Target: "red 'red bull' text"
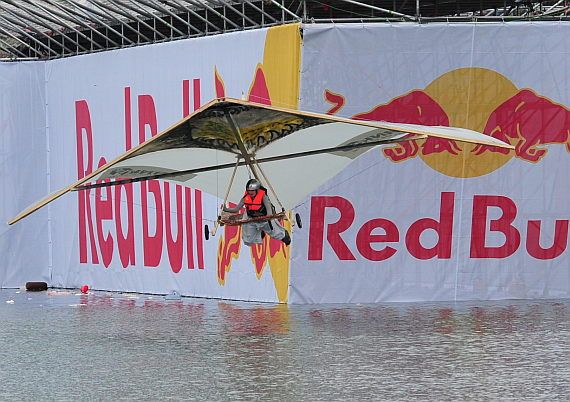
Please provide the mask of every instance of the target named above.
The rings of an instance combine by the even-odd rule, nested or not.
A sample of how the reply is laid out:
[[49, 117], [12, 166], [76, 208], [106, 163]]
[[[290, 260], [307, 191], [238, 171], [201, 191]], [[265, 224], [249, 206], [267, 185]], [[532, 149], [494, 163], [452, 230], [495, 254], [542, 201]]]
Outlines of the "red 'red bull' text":
[[[91, 264], [100, 264], [100, 259], [105, 267], [109, 267], [117, 251], [123, 268], [136, 264], [135, 229], [134, 195], [135, 187], [140, 187], [140, 214], [142, 227], [143, 263], [145, 267], [158, 267], [166, 253], [172, 272], [179, 273], [182, 267], [185, 254], [187, 269], [204, 269], [202, 221], [202, 196], [201, 191], [154, 180], [135, 185], [132, 183], [78, 192], [79, 232], [79, 255], [80, 263], [89, 263], [89, 255]], [[94, 172], [93, 133], [89, 108], [87, 101], [80, 100], [75, 103], [78, 180]], [[158, 133], [156, 110], [152, 95], [145, 94], [137, 96], [138, 122], [138, 143], [144, 143], [147, 127], [153, 137]], [[130, 87], [125, 89], [125, 143], [127, 151], [132, 148], [131, 117], [132, 119]], [[186, 79], [183, 83], [183, 116], [190, 114], [190, 83]], [[194, 110], [200, 107], [200, 80], [193, 80]], [[103, 166], [106, 162], [105, 157], [100, 157], [97, 167]]]
[[[394, 247], [401, 241], [401, 231], [396, 223], [384, 218], [377, 218], [367, 221], [359, 228], [355, 239], [356, 250], [351, 249], [341, 234], [352, 228], [356, 215], [354, 207], [350, 201], [340, 196], [312, 196], [308, 254], [308, 260], [317, 261], [323, 260], [323, 250], [327, 243], [339, 260], [357, 260], [358, 255], [370, 261], [384, 261], [395, 255], [399, 251]], [[470, 257], [476, 259], [500, 259], [509, 257], [519, 250], [522, 238], [521, 232], [514, 224], [517, 213], [516, 203], [508, 197], [492, 195], [475, 195], [473, 201], [470, 246]], [[455, 192], [442, 192], [438, 219], [427, 217], [418, 219], [407, 228], [404, 238], [406, 250], [414, 257], [421, 260], [452, 258], [455, 199]], [[554, 239], [547, 249], [540, 244], [542, 222], [538, 220], [529, 220], [526, 224], [526, 252], [534, 258], [541, 260], [549, 260], [560, 256], [566, 249], [568, 241], [569, 220], [556, 220], [554, 233], [542, 234], [543, 238]], [[425, 230], [434, 230], [439, 238], [433, 247], [426, 248], [419, 239]], [[490, 246], [488, 240], [491, 232], [501, 233], [504, 238], [503, 244]], [[335, 210], [341, 215], [336, 222], [326, 222], [326, 209]], [[489, 219], [490, 208], [496, 208], [503, 214], [497, 219]], [[382, 234], [373, 234], [374, 229], [381, 229]]]

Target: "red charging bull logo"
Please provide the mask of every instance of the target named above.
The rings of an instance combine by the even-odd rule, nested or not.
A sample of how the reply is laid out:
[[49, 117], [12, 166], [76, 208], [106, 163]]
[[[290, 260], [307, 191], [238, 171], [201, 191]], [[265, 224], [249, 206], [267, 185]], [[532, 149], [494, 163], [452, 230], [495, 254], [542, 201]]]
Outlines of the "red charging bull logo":
[[[423, 90], [415, 90], [365, 112], [354, 115], [353, 119], [427, 125], [436, 125], [462, 127], [481, 132], [515, 146], [515, 151], [436, 138], [409, 141], [383, 149], [384, 155], [395, 164], [418, 156], [433, 169], [452, 177], [475, 177], [484, 175], [498, 169], [514, 157], [532, 163], [538, 163], [547, 153], [546, 145], [563, 144], [570, 154], [570, 109], [537, 94], [529, 89], [519, 89], [505, 77], [491, 70], [479, 68], [466, 68], [452, 71], [436, 79]], [[334, 106], [326, 113], [335, 114], [344, 107], [344, 97], [326, 90], [325, 99]]]
[[[515, 146], [515, 154], [517, 158], [534, 163], [539, 162], [547, 153], [547, 149], [540, 146], [555, 144], [563, 144], [570, 154], [570, 111], [565, 107], [537, 94], [531, 90], [524, 89], [498, 107], [489, 118], [484, 133]], [[478, 146], [472, 151], [479, 155], [488, 152], [498, 152], [494, 147]], [[508, 153], [508, 150], [502, 150], [502, 153]]]

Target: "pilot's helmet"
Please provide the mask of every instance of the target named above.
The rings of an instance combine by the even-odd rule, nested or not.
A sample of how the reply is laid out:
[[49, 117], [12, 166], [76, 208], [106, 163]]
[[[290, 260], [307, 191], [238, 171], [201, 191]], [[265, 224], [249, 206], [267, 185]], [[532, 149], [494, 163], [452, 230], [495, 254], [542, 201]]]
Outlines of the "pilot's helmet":
[[259, 181], [256, 179], [250, 179], [246, 184], [246, 190], [259, 190], [261, 186]]

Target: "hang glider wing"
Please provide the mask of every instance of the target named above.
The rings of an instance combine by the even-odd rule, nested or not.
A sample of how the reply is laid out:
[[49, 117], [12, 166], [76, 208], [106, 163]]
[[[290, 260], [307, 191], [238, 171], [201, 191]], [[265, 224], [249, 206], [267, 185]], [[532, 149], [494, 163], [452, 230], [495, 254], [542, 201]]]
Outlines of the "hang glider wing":
[[[359, 121], [284, 109], [226, 98], [212, 101], [173, 126], [103, 166], [92, 174], [28, 207], [8, 224], [14, 223], [69, 191], [155, 179], [165, 180], [203, 191], [221, 197], [225, 195], [236, 164], [241, 165], [259, 163], [286, 210], [291, 210], [309, 194], [350, 164], [354, 159], [373, 148], [398, 142], [433, 137], [512, 149], [512, 146], [484, 134], [461, 128], [422, 126], [418, 125]], [[249, 179], [247, 169], [238, 168], [234, 180], [238, 185], [232, 186], [228, 199], [237, 202], [243, 194], [245, 182]]]

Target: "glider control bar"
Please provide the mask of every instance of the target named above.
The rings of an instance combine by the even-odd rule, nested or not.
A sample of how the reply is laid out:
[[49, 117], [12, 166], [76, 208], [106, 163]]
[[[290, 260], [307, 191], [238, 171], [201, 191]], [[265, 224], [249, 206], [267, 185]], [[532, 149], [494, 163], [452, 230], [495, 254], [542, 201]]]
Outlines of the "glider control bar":
[[[248, 161], [243, 161], [236, 164], [232, 163], [174, 172], [164, 173], [142, 177], [126, 179], [119, 179], [109, 182], [105, 182], [76, 186], [70, 189], [76, 191], [126, 184], [151, 180], [160, 180], [171, 179], [180, 176], [230, 168], [237, 166], [249, 165]], [[270, 162], [333, 152], [344, 151], [360, 148], [370, 147], [395, 143], [413, 140], [427, 139], [427, 135], [415, 135], [410, 137], [403, 137], [399, 139], [382, 140], [369, 142], [352, 144], [310, 151], [301, 152], [278, 156], [259, 159], [256, 161], [259, 163]]]

